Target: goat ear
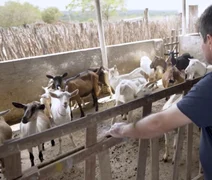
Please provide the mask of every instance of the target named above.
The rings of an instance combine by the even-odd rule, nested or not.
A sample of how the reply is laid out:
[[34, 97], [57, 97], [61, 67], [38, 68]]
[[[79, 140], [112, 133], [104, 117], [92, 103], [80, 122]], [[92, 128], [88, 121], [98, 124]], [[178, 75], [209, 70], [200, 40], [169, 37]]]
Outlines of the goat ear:
[[77, 88], [76, 90], [71, 93], [71, 97], [73, 97], [77, 95], [78, 95], [79, 91]]
[[62, 77], [63, 78], [67, 76], [69, 74], [67, 72], [63, 74]]
[[22, 109], [26, 107], [25, 105], [20, 103], [14, 102], [12, 102], [13, 106], [17, 108], [22, 108]]
[[44, 104], [40, 104], [42, 105], [39, 105], [38, 109], [43, 110], [45, 109], [45, 105]]
[[10, 112], [10, 109], [0, 112], [0, 116], [4, 116], [6, 114]]
[[50, 75], [46, 75], [47, 78], [51, 79], [55, 78], [54, 77]]
[[68, 85], [65, 86], [65, 91], [68, 91]]

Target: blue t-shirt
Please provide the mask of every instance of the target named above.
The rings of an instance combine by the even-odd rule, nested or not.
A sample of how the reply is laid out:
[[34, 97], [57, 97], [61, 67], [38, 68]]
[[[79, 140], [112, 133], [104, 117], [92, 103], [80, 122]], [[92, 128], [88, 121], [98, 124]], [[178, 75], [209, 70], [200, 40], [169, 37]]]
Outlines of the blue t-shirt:
[[203, 77], [198, 83], [194, 85], [187, 95], [183, 97], [181, 101], [177, 103], [177, 106], [183, 114], [184, 114], [189, 118], [198, 126], [202, 129], [202, 133], [200, 143], [200, 159], [203, 169], [204, 175], [204, 179], [207, 180], [211, 180], [212, 178], [212, 73], [209, 73]]

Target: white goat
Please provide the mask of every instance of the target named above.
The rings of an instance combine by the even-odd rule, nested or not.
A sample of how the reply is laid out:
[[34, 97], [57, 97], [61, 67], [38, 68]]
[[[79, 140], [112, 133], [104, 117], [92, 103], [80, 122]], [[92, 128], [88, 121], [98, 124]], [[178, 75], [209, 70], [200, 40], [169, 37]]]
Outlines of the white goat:
[[[169, 108], [173, 105], [177, 103], [182, 99], [183, 95], [182, 95], [178, 98], [175, 100], [176, 93], [175, 95], [174, 93], [174, 95], [172, 95], [169, 99], [164, 105], [162, 109], [163, 110], [165, 110]], [[169, 140], [168, 133], [164, 133], [165, 139], [165, 152], [163, 157], [163, 161], [166, 162], [167, 162], [169, 154], [169, 147], [168, 149]], [[176, 129], [174, 130], [175, 134], [174, 137], [173, 148], [176, 149], [177, 138], [177, 134], [178, 130], [177, 132], [178, 129]], [[174, 162], [174, 157], [173, 155], [172, 162], [173, 164]]]
[[142, 58], [141, 56], [140, 62], [140, 66], [143, 71], [150, 76], [150, 75], [154, 73], [154, 69], [151, 69], [150, 67], [150, 63], [151, 65], [152, 61], [149, 57], [145, 56], [143, 56]]
[[191, 79], [189, 80], [199, 77], [204, 76], [206, 74], [210, 72], [212, 72], [212, 65], [210, 65], [206, 66], [206, 64], [197, 59], [188, 59], [190, 60], [189, 63], [189, 64], [185, 70], [186, 76], [187, 74], [187, 79]]
[[[153, 91], [154, 84], [153, 84], [150, 86], [149, 87], [150, 83], [148, 83], [142, 78], [137, 78], [139, 79], [127, 80], [122, 80], [116, 88], [115, 92], [115, 96], [116, 106], [129, 102], [137, 98], [139, 98], [143, 97], [152, 93]], [[132, 111], [130, 111], [128, 116], [128, 120], [129, 122], [132, 118]], [[112, 120], [111, 124], [114, 124], [116, 120], [116, 115]]]
[[[23, 104], [15, 102], [12, 102], [13, 105], [17, 108], [21, 108], [24, 110], [24, 114], [21, 120], [20, 127], [20, 138], [26, 137], [31, 135], [37, 133], [44, 131], [50, 128], [50, 121], [49, 116], [48, 118], [44, 112], [45, 106], [45, 105], [37, 101], [33, 101], [33, 102], [27, 104]], [[32, 148], [28, 148], [31, 164], [31, 166], [34, 166], [34, 157]], [[43, 159], [42, 148], [42, 144], [38, 145], [39, 154], [39, 158], [41, 162], [45, 159]]]
[[51, 119], [52, 119], [51, 106], [51, 98], [49, 92], [51, 91], [55, 91], [51, 88], [52, 84], [52, 83], [47, 86], [48, 87], [43, 87], [42, 85], [42, 89], [46, 92], [44, 94], [40, 95], [40, 100], [41, 104], [44, 104], [45, 106], [44, 113]]
[[[3, 116], [10, 112], [10, 110], [4, 110], [6, 111], [1, 111], [0, 114], [0, 145], [4, 144], [5, 141], [11, 139], [12, 137], [12, 131], [11, 127], [7, 124]], [[4, 163], [3, 159], [0, 159], [1, 168], [1, 172], [4, 173]]]
[[[75, 96], [79, 93], [79, 90], [77, 89], [71, 93], [68, 92], [68, 87], [67, 85], [64, 92], [60, 89], [53, 92], [50, 91], [49, 93], [51, 97], [51, 110], [53, 118], [53, 122], [54, 122], [53, 126], [56, 125], [60, 125], [71, 121], [71, 110], [69, 105], [70, 99], [71, 98]], [[61, 146], [61, 144], [62, 140], [60, 136], [59, 141], [60, 146], [59, 149], [59, 153], [57, 154], [61, 154], [62, 151]], [[72, 135], [70, 134], [69, 136], [74, 146], [76, 147], [75, 143], [74, 143]]]
[[116, 90], [116, 88], [121, 81], [122, 80], [128, 80], [136, 78], [142, 78], [143, 76], [143, 70], [141, 68], [137, 68], [130, 72], [131, 73], [119, 75], [118, 69], [117, 68], [115, 64], [114, 67], [109, 69], [109, 80], [110, 84], [114, 91]]

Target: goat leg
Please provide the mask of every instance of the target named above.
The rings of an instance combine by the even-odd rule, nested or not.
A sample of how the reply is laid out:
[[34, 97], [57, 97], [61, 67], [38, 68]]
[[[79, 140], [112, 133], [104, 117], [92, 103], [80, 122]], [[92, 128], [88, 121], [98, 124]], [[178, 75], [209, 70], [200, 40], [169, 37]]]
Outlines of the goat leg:
[[51, 145], [54, 146], [55, 146], [55, 141], [53, 140], [51, 140]]
[[31, 163], [31, 166], [34, 166], [34, 156], [32, 150], [32, 148], [29, 148], [28, 150]]
[[39, 157], [40, 161], [43, 162], [44, 158], [43, 159], [42, 146], [40, 145], [38, 145]]
[[70, 138], [72, 143], [74, 147], [76, 147], [76, 143], [75, 145], [72, 134], [70, 134], [69, 137]]
[[168, 140], [169, 136], [168, 138], [168, 133], [164, 133], [165, 141], [165, 152], [163, 156], [163, 161], [166, 162], [168, 161], [169, 151], [168, 146], [169, 138]]
[[61, 136], [59, 139], [59, 150], [58, 154], [59, 156], [62, 152], [62, 147], [61, 149], [62, 141]]

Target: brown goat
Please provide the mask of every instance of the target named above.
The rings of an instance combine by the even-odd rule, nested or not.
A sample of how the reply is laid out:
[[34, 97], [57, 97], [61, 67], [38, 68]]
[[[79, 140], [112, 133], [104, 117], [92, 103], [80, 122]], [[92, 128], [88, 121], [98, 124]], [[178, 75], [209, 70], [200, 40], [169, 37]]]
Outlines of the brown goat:
[[161, 57], [157, 56], [155, 56], [155, 57], [150, 65], [150, 68], [154, 68], [155, 72], [158, 66], [162, 67], [164, 72], [165, 72], [166, 68], [167, 68], [167, 64], [165, 60]]
[[162, 77], [162, 81], [164, 88], [167, 88], [177, 84], [181, 83], [185, 81], [185, 74], [177, 69], [176, 67], [172, 65], [171, 60], [171, 59], [169, 56], [165, 62], [166, 62], [166, 67], [165, 72]]
[[99, 71], [95, 72], [97, 73], [88, 70], [83, 72], [82, 72], [74, 77], [68, 79], [64, 79], [68, 74], [69, 73], [65, 73], [61, 76], [56, 76], [54, 77], [50, 75], [46, 75], [48, 78], [53, 79], [53, 85], [52, 87], [56, 89], [60, 86], [63, 90], [65, 86], [68, 85], [68, 92], [72, 92], [77, 89], [79, 89], [79, 94], [74, 97], [70, 99], [72, 100], [76, 100], [81, 112], [81, 117], [85, 116], [84, 112], [81, 105], [81, 98], [90, 95], [88, 94], [92, 94], [95, 110], [98, 111], [98, 101], [97, 97], [98, 97], [100, 92], [99, 81], [99, 77], [98, 75]]
[[92, 71], [98, 74], [99, 78], [99, 82], [100, 86], [104, 86], [102, 85], [106, 86], [110, 94], [110, 98], [112, 98], [112, 94], [113, 95], [111, 87], [109, 81], [109, 73], [108, 75], [109, 71], [108, 73], [109, 70], [102, 66], [100, 68], [98, 67], [94, 68], [96, 67], [89, 68], [88, 70]]

